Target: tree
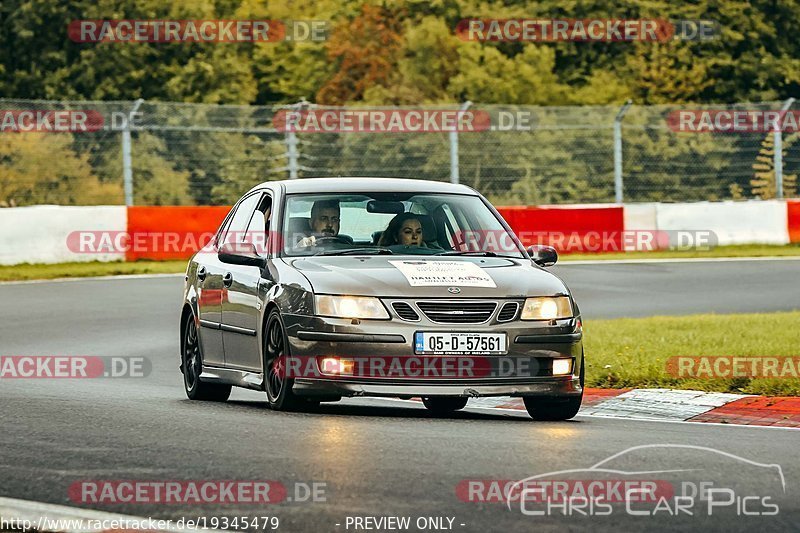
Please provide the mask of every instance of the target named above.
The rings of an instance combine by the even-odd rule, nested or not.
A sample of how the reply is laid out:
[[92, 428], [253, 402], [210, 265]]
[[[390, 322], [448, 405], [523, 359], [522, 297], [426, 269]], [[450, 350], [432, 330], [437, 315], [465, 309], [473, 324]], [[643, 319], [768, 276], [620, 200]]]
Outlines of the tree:
[[[777, 187], [774, 162], [775, 147], [773, 133], [768, 133], [764, 138], [761, 144], [761, 148], [752, 167], [755, 172], [753, 177], [750, 181], [752, 195], [762, 199], [771, 199], [776, 198]], [[782, 177], [783, 185], [783, 197], [788, 199], [797, 195], [797, 175], [783, 173]], [[782, 153], [785, 157], [786, 152], [798, 139], [798, 133], [793, 133], [784, 140]]]
[[694, 55], [692, 49], [682, 43], [672, 42], [666, 44], [646, 42], [632, 44], [637, 53], [629, 55], [623, 68], [629, 72], [626, 78], [632, 80], [632, 93], [636, 102], [656, 104], [697, 101], [706, 89], [714, 85], [714, 81], [709, 75], [710, 65]]
[[448, 93], [458, 101], [468, 100], [490, 104], [515, 104], [554, 105], [564, 101], [568, 88], [560, 83], [554, 71], [555, 61], [555, 52], [550, 48], [543, 46], [530, 44], [525, 46], [523, 52], [513, 57], [508, 57], [497, 48], [489, 46], [477, 46], [470, 44], [459, 49], [458, 73], [452, 79], [448, 87]]
[[220, 205], [231, 205], [237, 201], [245, 191], [262, 182], [286, 178], [286, 173], [280, 169], [286, 164], [285, 154], [286, 150], [285, 144], [281, 140], [271, 139], [256, 135], [236, 136], [233, 143], [226, 143], [230, 148], [226, 154], [224, 159], [220, 161], [220, 171], [219, 182], [212, 187], [211, 195], [215, 204]]
[[72, 150], [72, 135], [67, 133], [2, 133], [0, 137], [0, 174], [3, 178], [0, 182], [0, 200], [6, 204], [25, 205], [37, 204], [88, 205], [118, 204], [123, 202], [121, 182], [112, 183], [100, 181], [93, 171], [86, 153], [78, 154]]
[[[194, 203], [189, 190], [189, 179], [190, 173], [184, 170], [176, 170], [174, 162], [169, 160], [169, 152], [163, 139], [151, 133], [133, 133], [131, 142], [132, 160], [132, 170], [134, 203], [138, 205], [189, 205]], [[107, 150], [101, 157], [96, 171], [108, 181], [114, 180], [119, 184], [122, 180], [122, 162], [121, 149]]]
[[399, 14], [384, 7], [365, 4], [360, 15], [347, 24], [336, 28], [327, 44], [328, 58], [338, 66], [335, 72], [315, 96], [319, 104], [338, 105], [360, 100], [368, 88], [377, 85], [386, 85], [396, 64], [403, 40], [401, 33], [402, 29]]

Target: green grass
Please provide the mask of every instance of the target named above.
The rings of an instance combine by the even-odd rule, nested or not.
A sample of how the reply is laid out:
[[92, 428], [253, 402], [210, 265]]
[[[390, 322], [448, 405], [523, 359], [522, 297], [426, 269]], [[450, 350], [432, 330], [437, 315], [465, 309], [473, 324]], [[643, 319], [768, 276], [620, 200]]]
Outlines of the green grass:
[[625, 252], [561, 254], [558, 261], [591, 260], [642, 259], [671, 258], [704, 258], [727, 257], [766, 257], [789, 256], [800, 256], [800, 243], [786, 245], [737, 245], [719, 246], [706, 250], [669, 250], [646, 252]]
[[679, 379], [669, 374], [666, 368], [667, 358], [674, 356], [796, 356], [800, 355], [800, 311], [778, 313], [722, 315], [709, 314], [674, 317], [657, 317], [630, 319], [590, 320], [585, 323], [585, 350], [587, 361], [586, 385], [590, 387], [617, 388], [633, 387], [642, 388], [671, 388], [768, 395], [800, 395], [800, 379], [788, 378]]
[[0, 266], [0, 281], [13, 281], [39, 279], [49, 279], [73, 277], [110, 276], [116, 275], [133, 274], [180, 273], [186, 270], [188, 260], [178, 261], [147, 261], [125, 262], [83, 262], [52, 264], [25, 264], [10, 266]]

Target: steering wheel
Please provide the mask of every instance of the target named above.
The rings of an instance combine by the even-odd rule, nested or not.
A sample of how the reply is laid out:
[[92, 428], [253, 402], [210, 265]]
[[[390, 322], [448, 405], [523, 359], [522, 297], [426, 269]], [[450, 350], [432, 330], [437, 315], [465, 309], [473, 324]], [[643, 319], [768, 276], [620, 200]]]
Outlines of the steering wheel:
[[318, 245], [328, 243], [346, 243], [345, 239], [338, 236], [327, 236], [315, 237], [315, 246]]

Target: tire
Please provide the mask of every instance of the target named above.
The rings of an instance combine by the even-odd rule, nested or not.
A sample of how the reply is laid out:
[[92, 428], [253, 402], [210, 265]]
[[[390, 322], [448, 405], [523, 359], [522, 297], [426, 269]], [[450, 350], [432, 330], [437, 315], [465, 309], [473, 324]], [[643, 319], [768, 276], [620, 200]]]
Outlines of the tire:
[[[523, 398], [526, 409], [529, 414], [534, 420], [541, 421], [561, 421], [570, 419], [578, 414], [582, 402], [583, 394], [581, 391], [581, 395], [576, 397], [558, 398], [528, 396]], [[582, 354], [581, 361], [580, 384], [582, 389], [585, 381], [585, 363], [583, 353]]]
[[543, 398], [527, 396], [523, 398], [526, 409], [533, 420], [542, 421], [561, 421], [570, 419], [577, 415], [582, 401], [582, 396], [574, 398], [557, 399], [549, 398]]
[[185, 392], [190, 400], [223, 402], [228, 399], [231, 393], [231, 386], [204, 382], [199, 379], [202, 369], [202, 356], [194, 317], [190, 316], [184, 329], [183, 346], [183, 352], [181, 356], [181, 363]]
[[292, 392], [293, 380], [285, 375], [286, 371], [286, 359], [289, 355], [288, 340], [281, 316], [277, 309], [272, 309], [269, 314], [264, 332], [264, 347], [263, 351], [264, 363], [264, 387], [270, 407], [277, 411], [289, 411], [312, 407], [313, 403], [298, 397]]
[[454, 412], [464, 408], [467, 405], [468, 399], [467, 397], [423, 397], [422, 400], [425, 407], [432, 412], [438, 414], [445, 414]]

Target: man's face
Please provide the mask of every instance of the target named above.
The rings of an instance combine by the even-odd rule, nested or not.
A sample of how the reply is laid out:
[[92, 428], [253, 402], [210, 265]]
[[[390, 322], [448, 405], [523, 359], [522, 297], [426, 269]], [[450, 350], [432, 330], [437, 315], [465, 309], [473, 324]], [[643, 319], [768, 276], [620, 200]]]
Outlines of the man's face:
[[340, 227], [340, 209], [328, 207], [329, 208], [320, 208], [310, 222], [311, 228], [313, 232], [321, 234], [333, 236], [338, 235]]

